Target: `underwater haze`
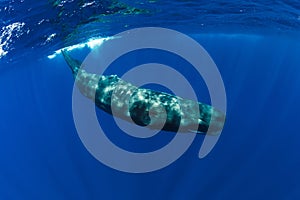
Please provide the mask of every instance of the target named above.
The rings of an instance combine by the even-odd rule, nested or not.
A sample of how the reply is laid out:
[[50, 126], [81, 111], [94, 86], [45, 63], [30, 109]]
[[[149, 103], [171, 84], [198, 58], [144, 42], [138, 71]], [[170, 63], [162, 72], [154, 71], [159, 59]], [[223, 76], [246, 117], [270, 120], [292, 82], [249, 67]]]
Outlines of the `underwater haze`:
[[[299, 133], [300, 91], [300, 2], [296, 0], [236, 0], [199, 1], [195, 0], [107, 0], [97, 1], [54, 0], [0, 0], [0, 156], [0, 199], [149, 199], [194, 200], [205, 199], [209, 200], [230, 199], [268, 199], [289, 200], [300, 199], [300, 137]], [[221, 135], [213, 150], [204, 158], [198, 159], [199, 150], [205, 135], [197, 134], [192, 144], [182, 156], [170, 165], [156, 171], [145, 173], [126, 173], [109, 167], [95, 159], [85, 147], [78, 135], [74, 122], [72, 110], [72, 96], [74, 81], [71, 71], [59, 50], [68, 48], [74, 58], [82, 61], [94, 47], [102, 44], [102, 38], [108, 38], [123, 31], [144, 27], [161, 27], [176, 30], [191, 37], [204, 47], [214, 61], [220, 72], [225, 86], [227, 101], [226, 121]], [[133, 53], [119, 59], [104, 73], [121, 75], [135, 66], [145, 63], [162, 63], [182, 71], [197, 93], [199, 101], [210, 104], [209, 93], [201, 77], [196, 77], [188, 64], [164, 52], [152, 50]], [[108, 137], [117, 145], [132, 152], [149, 152], [160, 148], [172, 140], [176, 133], [162, 131], [153, 137], [141, 139], [130, 136], [119, 129], [112, 116], [96, 108], [99, 122], [104, 128]], [[170, 92], [162, 86], [161, 90]]]

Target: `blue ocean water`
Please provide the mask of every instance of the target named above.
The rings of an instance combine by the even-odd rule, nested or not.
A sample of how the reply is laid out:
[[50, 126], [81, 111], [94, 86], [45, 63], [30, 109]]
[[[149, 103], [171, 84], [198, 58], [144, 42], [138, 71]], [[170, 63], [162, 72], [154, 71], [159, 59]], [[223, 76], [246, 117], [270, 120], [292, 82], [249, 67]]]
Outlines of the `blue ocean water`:
[[[181, 0], [95, 1], [37, 1], [0, 1], [0, 89], [1, 93], [0, 104], [0, 159], [0, 199], [192, 199], [300, 199], [300, 157], [299, 153], [300, 139], [298, 127], [300, 107], [298, 102], [300, 97], [300, 4], [297, 0], [279, 1], [185, 1]], [[166, 167], [157, 171], [139, 174], [124, 173], [110, 168], [96, 160], [86, 149], [79, 138], [74, 124], [72, 112], [72, 93], [74, 81], [69, 68], [60, 54], [49, 58], [55, 51], [68, 46], [80, 44], [99, 37], [107, 37], [132, 28], [148, 26], [170, 28], [188, 35], [200, 43], [214, 60], [222, 76], [226, 90], [227, 100], [227, 117], [223, 132], [213, 150], [203, 159], [198, 158], [199, 149], [203, 140], [203, 135], [198, 135], [188, 150], [177, 161]], [[163, 145], [161, 141], [166, 142], [171, 139], [169, 135], [139, 140], [122, 134], [112, 120], [111, 116], [99, 110], [98, 115], [101, 123], [107, 124], [113, 141], [132, 151], [151, 151]], [[139, 63], [141, 55], [132, 55], [116, 63], [111, 72], [122, 74], [127, 69]], [[187, 71], [183, 72], [195, 88], [200, 99], [209, 104], [209, 96], [205, 85], [196, 84], [201, 81]], [[72, 53], [77, 59], [84, 59], [90, 50], [77, 48]], [[161, 58], [162, 53], [153, 51], [147, 58], [152, 61]], [[160, 61], [177, 68], [178, 62], [172, 58]]]

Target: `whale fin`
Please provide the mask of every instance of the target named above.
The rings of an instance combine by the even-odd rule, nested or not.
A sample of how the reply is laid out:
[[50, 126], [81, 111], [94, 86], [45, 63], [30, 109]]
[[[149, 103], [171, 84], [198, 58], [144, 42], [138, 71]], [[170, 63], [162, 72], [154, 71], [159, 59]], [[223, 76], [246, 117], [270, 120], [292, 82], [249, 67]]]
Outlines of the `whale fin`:
[[79, 70], [82, 63], [81, 62], [77, 60], [72, 58], [66, 50], [61, 50], [62, 54], [63, 55], [65, 60], [72, 71], [74, 78], [77, 76], [78, 70]]

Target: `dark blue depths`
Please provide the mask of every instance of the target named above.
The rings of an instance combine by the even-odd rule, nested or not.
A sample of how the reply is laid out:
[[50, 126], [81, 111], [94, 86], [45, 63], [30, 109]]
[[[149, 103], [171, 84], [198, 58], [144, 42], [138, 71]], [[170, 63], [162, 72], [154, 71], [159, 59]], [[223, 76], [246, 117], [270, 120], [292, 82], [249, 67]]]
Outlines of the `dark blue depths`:
[[[298, 132], [300, 87], [300, 44], [293, 38], [269, 36], [271, 37], [239, 35], [232, 36], [207, 34], [209, 35], [193, 35], [206, 49], [215, 61], [222, 75], [226, 87], [228, 107], [227, 119], [224, 130], [217, 144], [211, 153], [202, 160], [197, 157], [203, 136], [198, 136], [186, 153], [172, 165], [158, 171], [144, 174], [129, 174], [110, 169], [99, 162], [89, 154], [79, 139], [73, 122], [71, 104], [73, 77], [61, 56], [51, 60], [44, 58], [32, 61], [28, 58], [21, 62], [3, 67], [0, 74], [1, 97], [0, 102], [1, 117], [0, 130], [1, 135], [0, 146], [0, 199], [167, 199], [296, 199], [300, 197], [299, 169], [300, 163], [299, 153], [300, 139]], [[154, 150], [151, 148], [163, 146], [160, 141], [153, 139], [138, 145], [139, 141], [122, 134], [117, 127], [112, 124], [109, 127], [112, 140], [130, 149], [134, 145], [145, 151]], [[112, 123], [111, 116], [99, 111], [98, 115], [100, 123]], [[135, 61], [132, 57], [127, 60], [127, 65], [134, 65]], [[198, 95], [206, 89], [195, 87]], [[171, 136], [160, 136], [166, 143]], [[204, 100], [208, 99], [206, 90]]]

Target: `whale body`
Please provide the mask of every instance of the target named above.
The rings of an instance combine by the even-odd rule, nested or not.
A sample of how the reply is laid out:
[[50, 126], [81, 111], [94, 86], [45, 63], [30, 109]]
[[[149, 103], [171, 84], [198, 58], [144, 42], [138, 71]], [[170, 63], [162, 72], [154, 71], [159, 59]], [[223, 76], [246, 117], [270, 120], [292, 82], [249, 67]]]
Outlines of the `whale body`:
[[111, 75], [107, 76], [89, 73], [80, 67], [83, 63], [71, 57], [67, 51], [62, 50], [62, 53], [66, 62], [72, 71], [76, 84], [82, 94], [88, 98], [94, 101], [97, 107], [108, 113], [125, 120], [136, 124], [140, 126], [146, 126], [151, 129], [160, 129], [173, 132], [190, 132], [203, 134], [218, 135], [223, 127], [225, 116], [222, 112], [209, 105], [183, 98], [163, 92], [137, 87], [130, 83], [123, 80], [116, 75]]

